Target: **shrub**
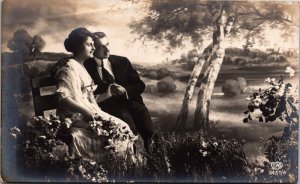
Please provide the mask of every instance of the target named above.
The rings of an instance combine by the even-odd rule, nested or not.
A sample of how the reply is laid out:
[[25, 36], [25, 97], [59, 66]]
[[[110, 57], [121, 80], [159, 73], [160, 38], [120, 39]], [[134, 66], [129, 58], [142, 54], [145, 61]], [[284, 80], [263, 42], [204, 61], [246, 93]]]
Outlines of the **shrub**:
[[270, 54], [267, 58], [267, 60], [269, 63], [274, 62], [287, 62], [287, 60], [285, 56], [278, 54]]
[[224, 84], [222, 86], [222, 91], [226, 97], [233, 97], [238, 95], [244, 92], [247, 85], [247, 83], [245, 79], [241, 77], [238, 77], [237, 80], [229, 79], [231, 80], [226, 80]]
[[259, 58], [266, 59], [268, 56], [268, 54], [262, 51], [258, 50], [251, 50], [249, 54], [250, 57], [254, 59], [255, 58]]
[[224, 84], [222, 86], [222, 91], [226, 97], [233, 97], [238, 95], [239, 93], [240, 95], [240, 91], [239, 86], [237, 81], [235, 80], [229, 79], [231, 80], [226, 80]]
[[247, 64], [247, 60], [243, 58], [237, 57], [234, 59], [234, 64], [242, 65], [246, 65]]
[[239, 77], [238, 76], [237, 81], [240, 91], [240, 93], [243, 93], [245, 90], [247, 86], [247, 82], [245, 78]]
[[164, 94], [174, 92], [176, 89], [176, 84], [174, 83], [174, 79], [169, 76], [162, 79], [162, 80], [157, 83], [157, 91], [161, 93], [166, 93]]
[[158, 79], [161, 79], [169, 75], [169, 70], [165, 68], [161, 68], [157, 71]]
[[238, 48], [226, 48], [225, 53], [232, 56], [237, 55], [242, 55], [244, 49]]
[[145, 75], [151, 79], [157, 79], [158, 77], [158, 73], [155, 71], [151, 71]]

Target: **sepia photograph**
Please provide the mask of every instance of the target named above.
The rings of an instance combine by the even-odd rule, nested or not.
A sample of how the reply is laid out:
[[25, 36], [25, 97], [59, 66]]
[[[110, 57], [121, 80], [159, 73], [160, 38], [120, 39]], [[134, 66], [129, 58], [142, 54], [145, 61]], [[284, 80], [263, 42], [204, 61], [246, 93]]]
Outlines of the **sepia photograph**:
[[266, 1], [166, 0], [3, 0], [1, 9], [1, 181], [5, 183], [61, 182], [104, 183], [158, 183], [165, 182], [188, 183], [298, 183], [299, 79], [299, 23], [300, 1]]

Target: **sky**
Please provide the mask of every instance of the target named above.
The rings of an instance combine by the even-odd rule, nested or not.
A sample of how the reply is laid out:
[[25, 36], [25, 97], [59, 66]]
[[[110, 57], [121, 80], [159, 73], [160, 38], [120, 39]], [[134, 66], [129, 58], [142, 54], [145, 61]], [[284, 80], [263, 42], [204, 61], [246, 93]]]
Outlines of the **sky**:
[[[165, 45], [159, 45], [155, 42], [147, 42], [145, 46], [141, 40], [135, 40], [138, 35], [131, 34], [131, 30], [128, 25], [134, 20], [138, 20], [147, 14], [147, 3], [143, 1], [136, 1], [140, 3], [132, 3], [131, 1], [117, 0], [49, 0], [45, 1], [39, 0], [5, 0], [2, 5], [2, 51], [10, 51], [7, 47], [7, 42], [12, 36], [17, 29], [25, 28], [31, 36], [38, 34], [42, 36], [46, 42], [46, 46], [43, 51], [46, 52], [63, 52], [67, 53], [63, 45], [65, 39], [74, 28], [81, 27], [85, 27], [93, 32], [98, 31], [102, 31], [107, 34], [110, 44], [112, 54], [120, 55], [128, 57], [133, 62], [147, 64], [156, 64], [164, 62], [168, 60], [176, 59], [193, 48], [189, 42], [185, 43], [185, 48], [175, 49], [171, 52], [166, 51]], [[274, 30], [266, 29], [265, 33], [268, 40], [270, 40], [270, 47], [277, 47], [282, 40], [280, 36], [280, 30]], [[298, 48], [298, 44], [299, 36], [297, 30], [290, 41], [284, 44], [286, 48], [294, 47]], [[230, 42], [230, 46], [241, 47], [242, 45], [240, 40], [235, 40]], [[261, 47], [258, 43], [254, 47]], [[205, 42], [210, 43], [209, 39]]]

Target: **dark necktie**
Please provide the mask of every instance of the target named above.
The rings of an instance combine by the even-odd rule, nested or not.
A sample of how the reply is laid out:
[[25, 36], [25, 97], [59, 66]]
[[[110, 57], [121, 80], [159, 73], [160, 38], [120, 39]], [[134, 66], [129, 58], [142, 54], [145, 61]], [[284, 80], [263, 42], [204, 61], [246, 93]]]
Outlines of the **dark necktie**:
[[101, 69], [102, 67], [102, 73], [103, 81], [109, 84], [111, 84], [115, 82], [115, 80], [114, 76], [112, 76], [102, 65]]
[[103, 61], [100, 63], [97, 62], [98, 65], [101, 71], [101, 74], [98, 70], [100, 76], [102, 76], [102, 79], [105, 84], [111, 84], [115, 82], [115, 80], [114, 76], [113, 76], [104, 68]]

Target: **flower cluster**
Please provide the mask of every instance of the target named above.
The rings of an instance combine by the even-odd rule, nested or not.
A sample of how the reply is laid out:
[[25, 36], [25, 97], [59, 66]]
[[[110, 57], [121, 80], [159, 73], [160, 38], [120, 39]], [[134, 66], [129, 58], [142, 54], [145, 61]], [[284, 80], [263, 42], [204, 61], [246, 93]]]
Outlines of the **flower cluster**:
[[84, 158], [78, 158], [80, 159], [75, 159], [70, 161], [70, 165], [68, 171], [72, 176], [81, 176], [83, 180], [91, 182], [100, 182], [98, 183], [104, 182], [108, 182], [107, 173], [108, 175], [107, 170], [104, 169], [102, 165], [92, 160], [82, 159]]
[[21, 136], [21, 130], [15, 126], [16, 127], [14, 127], [10, 129], [10, 133], [9, 133], [11, 138], [14, 139], [16, 139], [20, 134]]
[[[135, 141], [136, 137], [129, 128], [128, 126], [122, 125], [115, 122], [110, 119], [106, 120], [103, 120], [100, 116], [96, 115], [94, 121], [89, 122], [89, 124], [93, 132], [98, 136], [102, 137], [106, 142], [105, 148], [113, 153], [118, 153], [122, 149], [120, 146], [122, 142], [126, 141], [131, 142]], [[126, 144], [125, 147], [127, 146]]]

